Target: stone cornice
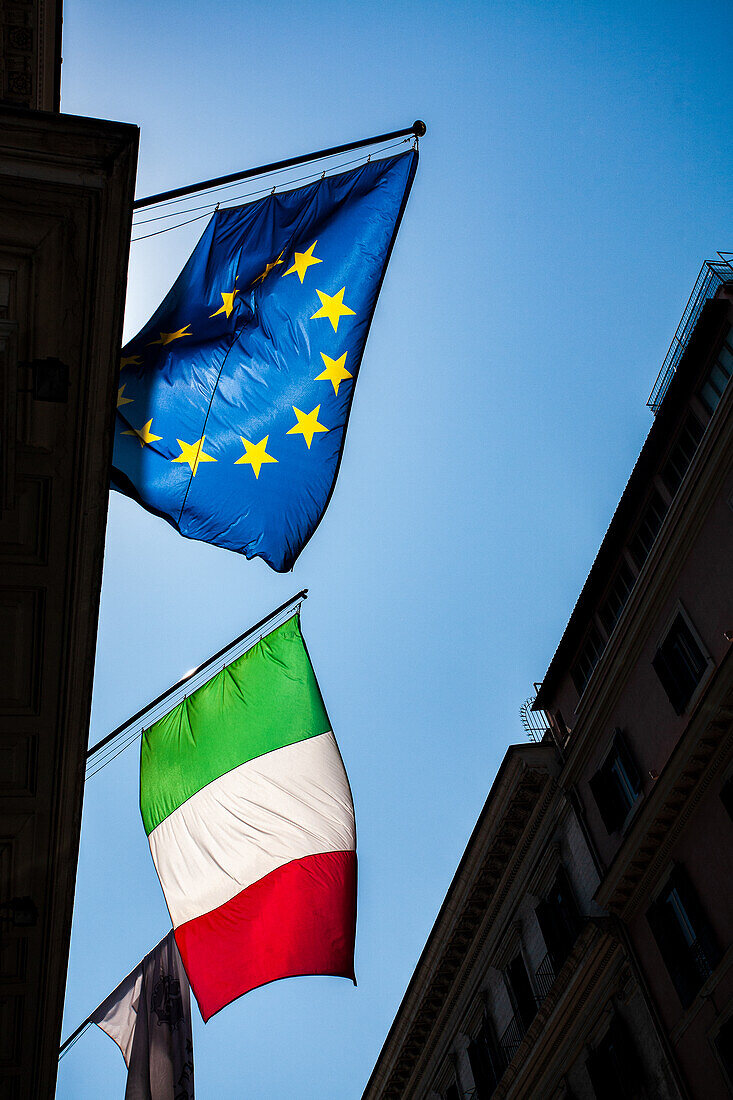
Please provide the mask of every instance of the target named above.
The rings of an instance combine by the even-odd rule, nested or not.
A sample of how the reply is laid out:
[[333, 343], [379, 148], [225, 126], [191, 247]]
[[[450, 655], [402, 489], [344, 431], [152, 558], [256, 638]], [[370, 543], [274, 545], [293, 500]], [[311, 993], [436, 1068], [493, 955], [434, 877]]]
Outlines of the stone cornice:
[[591, 616], [616, 564], [636, 518], [638, 510], [672, 438], [680, 426], [686, 407], [715, 351], [720, 345], [731, 317], [730, 302], [723, 299], [706, 303], [664, 400], [641, 450], [557, 648], [543, 679], [534, 706], [551, 710], [553, 696], [571, 664]]
[[137, 148], [139, 129], [133, 125], [63, 114], [53, 115], [53, 125], [49, 125], [49, 115], [20, 110], [0, 105], [0, 174], [9, 176], [14, 173], [17, 179], [31, 178], [36, 181], [44, 177], [56, 183], [77, 182], [86, 189], [102, 186], [115, 169], [117, 160], [132, 147]]
[[364, 1100], [403, 1100], [408, 1095], [428, 1043], [429, 1036], [454, 1007], [462, 988], [461, 975], [470, 974], [529, 848], [556, 794], [554, 752], [550, 746], [536, 745], [510, 748], [473, 834], [364, 1093]]

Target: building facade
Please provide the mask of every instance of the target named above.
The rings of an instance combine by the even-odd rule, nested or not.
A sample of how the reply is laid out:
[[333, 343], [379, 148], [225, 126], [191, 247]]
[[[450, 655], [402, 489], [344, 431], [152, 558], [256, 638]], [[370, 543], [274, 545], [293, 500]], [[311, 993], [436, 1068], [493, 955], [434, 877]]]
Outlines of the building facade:
[[564, 758], [562, 784], [576, 792], [604, 873], [595, 900], [625, 926], [690, 1096], [716, 1100], [733, 1093], [733, 820], [733, 399], [733, 285], [724, 286], [704, 308], [657, 413], [655, 421], [534, 705], [546, 711]]
[[59, 114], [58, 105], [60, 3], [6, 2], [0, 7], [0, 532], [0, 1100], [37, 1100], [54, 1096], [75, 886], [109, 483], [109, 472], [138, 142], [137, 127]]
[[733, 402], [733, 285], [720, 280], [715, 298], [699, 303], [657, 405], [655, 420], [534, 703], [540, 721], [540, 743], [509, 748], [363, 1096], [366, 1100], [487, 1100], [491, 1097], [593, 1100], [697, 1098], [712, 1100], [733, 1095], [733, 904], [731, 899], [733, 782]]

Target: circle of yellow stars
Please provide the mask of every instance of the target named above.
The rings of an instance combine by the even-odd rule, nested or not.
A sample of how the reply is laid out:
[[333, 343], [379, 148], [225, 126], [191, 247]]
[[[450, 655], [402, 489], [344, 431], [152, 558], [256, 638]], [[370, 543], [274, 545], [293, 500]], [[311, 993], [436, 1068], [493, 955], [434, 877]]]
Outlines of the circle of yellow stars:
[[[347, 289], [344, 285], [333, 296], [318, 288], [315, 292], [320, 302], [319, 308], [311, 315], [310, 320], [326, 319], [337, 334], [340, 320], [356, 313], [343, 301]], [[309, 451], [315, 434], [327, 433], [331, 429], [319, 421], [321, 403], [308, 412], [292, 406], [296, 422], [285, 434], [302, 437]], [[245, 453], [235, 461], [234, 465], [248, 465], [258, 481], [263, 465], [277, 463], [278, 459], [267, 452], [269, 435], [265, 435], [258, 443], [240, 436]], [[176, 439], [181, 453], [170, 461], [188, 465], [192, 477], [196, 476], [200, 464], [217, 462], [216, 458], [205, 451], [206, 436], [192, 442]], [[332, 384], [334, 395], [338, 396], [340, 384], [354, 376], [346, 369], [347, 351], [335, 360], [321, 351], [324, 368], [313, 380]], [[317, 239], [303, 252], [294, 251], [292, 264], [281, 274], [283, 278], [295, 273], [302, 285], [310, 268], [323, 262], [315, 253]], [[160, 441], [162, 437], [153, 433], [151, 419], [137, 429], [132, 425], [120, 434], [136, 437], [142, 447]], [[235, 287], [232, 291], [219, 291], [223, 304], [208, 316], [212, 318], [224, 314], [228, 320], [234, 310], [239, 289]], [[194, 334], [189, 324], [173, 332], [160, 332], [158, 339], [150, 342], [148, 346], [165, 346]], [[275, 260], [266, 264], [264, 271], [253, 281], [252, 286], [262, 283], [276, 267], [283, 264], [284, 249]], [[125, 396], [126, 383], [118, 387], [117, 408], [134, 403], [134, 399]], [[131, 355], [120, 359], [120, 368], [140, 365], [142, 361], [140, 355]]]

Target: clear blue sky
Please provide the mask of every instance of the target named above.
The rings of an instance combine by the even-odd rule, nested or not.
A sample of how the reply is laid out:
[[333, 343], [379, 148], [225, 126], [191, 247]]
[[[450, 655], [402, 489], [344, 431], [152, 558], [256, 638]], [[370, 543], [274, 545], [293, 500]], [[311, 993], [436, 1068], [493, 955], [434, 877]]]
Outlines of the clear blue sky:
[[[733, 139], [725, 75], [733, 37], [733, 10], [728, 2], [530, 0], [267, 3], [69, 0], [65, 6], [62, 104], [65, 111], [138, 123], [141, 129], [138, 195], [426, 120], [420, 168], [367, 344], [338, 485], [324, 521], [289, 577], [223, 550], [184, 540], [165, 524], [115, 494], [110, 507], [91, 736], [95, 740], [301, 586], [311, 589], [302, 623], [354, 790], [359, 838], [358, 989], [340, 979], [299, 978], [254, 991], [194, 1032], [197, 1090], [200, 1100], [356, 1100], [361, 1094], [505, 748], [524, 737], [517, 712], [549, 661], [652, 419], [645, 403], [703, 259], [733, 246], [730, 209]], [[137, 750], [133, 747], [87, 784], [66, 1011], [66, 1035], [165, 932], [168, 919], [137, 808]], [[201, 224], [133, 245], [125, 336], [134, 336], [167, 291], [201, 230]], [[126, 1069], [113, 1042], [93, 1028], [62, 1061], [58, 1095], [68, 1100], [123, 1096]]]

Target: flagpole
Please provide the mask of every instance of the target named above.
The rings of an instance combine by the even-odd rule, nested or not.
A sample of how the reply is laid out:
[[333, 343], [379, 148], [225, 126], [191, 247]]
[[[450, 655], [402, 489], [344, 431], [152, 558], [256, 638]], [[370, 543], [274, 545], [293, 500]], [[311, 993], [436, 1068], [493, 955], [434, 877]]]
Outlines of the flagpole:
[[296, 603], [302, 603], [307, 597], [308, 589], [303, 589], [225, 646], [191, 671], [89, 749], [86, 755], [89, 759], [152, 709], [179, 690], [186, 683], [205, 669], [212, 665], [245, 640], [255, 634], [268, 623]]
[[[105, 998], [73, 1032], [61, 1045], [59, 1049], [59, 1059], [88, 1026], [94, 1024], [94, 1018], [99, 1010], [108, 998]], [[142, 958], [140, 966], [151, 953], [157, 949], [170, 934], [168, 931], [151, 951]]]
[[187, 196], [201, 191], [306, 163], [359, 148], [410, 135], [421, 138], [426, 132], [426, 125], [422, 120], [416, 120], [410, 127], [320, 150], [299, 156], [263, 165], [240, 172], [233, 173], [135, 200], [132, 205], [134, 210], [145, 208], [167, 200]]
[[59, 1060], [65, 1051], [80, 1035], [86, 1028], [92, 1024], [93, 1012], [87, 1019], [82, 1022], [62, 1044], [59, 1049]]

